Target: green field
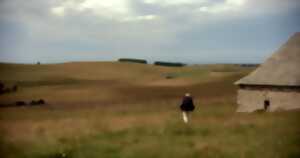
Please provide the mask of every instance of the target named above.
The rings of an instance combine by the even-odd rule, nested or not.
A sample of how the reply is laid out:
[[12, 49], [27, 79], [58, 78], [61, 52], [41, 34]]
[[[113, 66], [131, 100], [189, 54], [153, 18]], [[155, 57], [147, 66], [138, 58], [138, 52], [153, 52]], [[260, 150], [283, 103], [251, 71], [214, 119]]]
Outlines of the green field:
[[[168, 157], [181, 158], [199, 157], [212, 158], [300, 158], [300, 116], [298, 111], [267, 113], [235, 113], [236, 105], [236, 88], [232, 83], [250, 72], [254, 68], [243, 68], [233, 65], [201, 65], [178, 68], [126, 63], [108, 62], [77, 62], [73, 63], [42, 65], [0, 64], [0, 80], [8, 86], [18, 85], [18, 91], [0, 95], [0, 127], [0, 155], [4, 158], [26, 157], [31, 158], [119, 158], [164, 158]], [[196, 110], [192, 115], [191, 123], [187, 125], [182, 122], [179, 106], [182, 97], [187, 91], [195, 97]], [[43, 99], [48, 103], [44, 106], [4, 107], [19, 101], [29, 102], [38, 99]], [[165, 78], [172, 75], [172, 79]]]

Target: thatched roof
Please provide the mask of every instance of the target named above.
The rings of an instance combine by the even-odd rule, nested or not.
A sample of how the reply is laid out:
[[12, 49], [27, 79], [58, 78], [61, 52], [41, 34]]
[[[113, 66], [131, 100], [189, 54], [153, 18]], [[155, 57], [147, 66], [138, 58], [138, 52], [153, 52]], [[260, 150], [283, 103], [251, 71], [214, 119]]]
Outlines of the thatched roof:
[[286, 86], [300, 86], [300, 32], [296, 33], [283, 45], [269, 58], [259, 67], [254, 71], [247, 76], [234, 83], [240, 85], [263, 85]]

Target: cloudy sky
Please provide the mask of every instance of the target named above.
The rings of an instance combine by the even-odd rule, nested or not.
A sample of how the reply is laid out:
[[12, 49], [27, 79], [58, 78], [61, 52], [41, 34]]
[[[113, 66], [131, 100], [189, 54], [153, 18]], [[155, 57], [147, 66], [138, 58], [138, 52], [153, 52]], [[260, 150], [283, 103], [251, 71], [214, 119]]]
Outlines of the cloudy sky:
[[152, 61], [156, 60], [179, 61], [191, 63], [234, 63], [249, 62], [254, 63], [261, 62], [274, 51], [294, 33], [300, 31], [300, 0], [294, 0], [25, 0], [0, 0], [0, 62], [18, 62], [27, 63], [39, 61], [44, 62], [55, 62], [101, 60], [113, 60], [123, 57], [145, 58]]

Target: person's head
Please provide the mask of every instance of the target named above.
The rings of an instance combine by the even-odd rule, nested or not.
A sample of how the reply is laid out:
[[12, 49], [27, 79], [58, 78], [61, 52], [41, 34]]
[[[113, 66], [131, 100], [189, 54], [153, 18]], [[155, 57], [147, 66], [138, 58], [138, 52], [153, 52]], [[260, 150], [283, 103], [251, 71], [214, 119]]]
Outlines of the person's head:
[[186, 97], [190, 97], [191, 96], [190, 93], [186, 93], [185, 95]]

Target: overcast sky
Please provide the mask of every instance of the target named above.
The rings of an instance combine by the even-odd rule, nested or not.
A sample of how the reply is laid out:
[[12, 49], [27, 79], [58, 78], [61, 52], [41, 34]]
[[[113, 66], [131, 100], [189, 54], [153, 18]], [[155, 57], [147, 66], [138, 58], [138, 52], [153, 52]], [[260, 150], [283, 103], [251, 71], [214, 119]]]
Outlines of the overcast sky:
[[98, 60], [115, 60], [123, 57], [144, 58], [152, 61], [157, 60], [177, 61], [193, 63], [240, 63], [244, 62], [257, 63], [261, 62], [274, 51], [293, 34], [300, 31], [300, 0], [295, 0], [0, 0], [0, 62], [19, 62], [26, 63], [39, 61], [44, 62], [56, 62]]

